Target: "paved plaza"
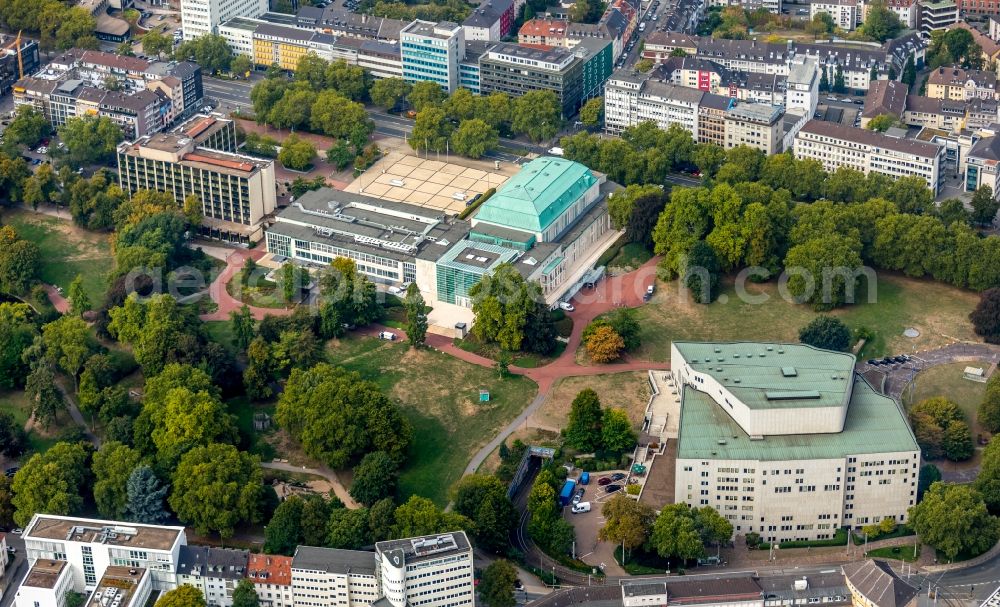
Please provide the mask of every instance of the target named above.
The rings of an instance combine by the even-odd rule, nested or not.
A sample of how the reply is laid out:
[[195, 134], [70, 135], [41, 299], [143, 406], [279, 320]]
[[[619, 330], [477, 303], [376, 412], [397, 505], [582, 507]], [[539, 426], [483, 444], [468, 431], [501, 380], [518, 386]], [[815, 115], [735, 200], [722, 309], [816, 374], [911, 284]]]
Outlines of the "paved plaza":
[[499, 170], [491, 161], [477, 161], [452, 157], [451, 161], [439, 160], [433, 157], [427, 159], [399, 152], [389, 152], [386, 156], [344, 189], [349, 192], [356, 192], [375, 197], [438, 209], [456, 214], [462, 211], [475, 195], [497, 187], [518, 171], [520, 167], [507, 163], [500, 163]]

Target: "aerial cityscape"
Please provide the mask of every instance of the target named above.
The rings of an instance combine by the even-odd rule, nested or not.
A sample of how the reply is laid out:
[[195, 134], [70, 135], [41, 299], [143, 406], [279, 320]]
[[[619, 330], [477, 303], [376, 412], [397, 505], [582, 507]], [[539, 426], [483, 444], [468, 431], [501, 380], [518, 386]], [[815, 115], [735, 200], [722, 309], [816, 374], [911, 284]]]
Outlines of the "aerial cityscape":
[[0, 471], [0, 607], [848, 607], [1000, 607], [1000, 60], [1000, 1], [981, 0], [0, 0]]

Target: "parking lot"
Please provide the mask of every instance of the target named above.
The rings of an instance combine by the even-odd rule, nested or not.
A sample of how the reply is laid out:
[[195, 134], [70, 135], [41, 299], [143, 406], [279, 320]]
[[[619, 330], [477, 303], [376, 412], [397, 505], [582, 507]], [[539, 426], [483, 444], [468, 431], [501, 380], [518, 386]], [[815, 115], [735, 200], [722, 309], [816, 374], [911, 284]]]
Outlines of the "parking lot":
[[[619, 470], [601, 472], [591, 472], [589, 485], [577, 487], [585, 489], [580, 503], [590, 503], [590, 512], [574, 513], [570, 505], [564, 508], [564, 518], [574, 526], [576, 534], [576, 557], [584, 562], [603, 569], [609, 574], [620, 574], [621, 571], [614, 558], [615, 544], [598, 540], [598, 533], [605, 523], [605, 519], [601, 511], [604, 504], [624, 490], [624, 483], [627, 477], [625, 471]], [[611, 485], [621, 486], [621, 490], [608, 493], [606, 488]], [[612, 475], [621, 478], [615, 482], [611, 482]], [[605, 485], [600, 484], [605, 478], [609, 479]]]
[[498, 170], [492, 162], [476, 161], [455, 157], [451, 161], [422, 158], [400, 152], [391, 152], [347, 187], [344, 191], [361, 193], [379, 198], [408, 203], [455, 213], [460, 212], [478, 196], [491, 188], [497, 188], [516, 172], [519, 167], [503, 162]]

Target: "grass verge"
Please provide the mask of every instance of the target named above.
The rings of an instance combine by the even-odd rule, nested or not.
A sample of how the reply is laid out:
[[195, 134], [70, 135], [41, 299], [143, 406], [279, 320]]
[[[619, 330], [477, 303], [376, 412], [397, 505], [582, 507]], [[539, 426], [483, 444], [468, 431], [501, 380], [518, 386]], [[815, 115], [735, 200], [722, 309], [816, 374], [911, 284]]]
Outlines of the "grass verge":
[[[23, 428], [30, 416], [31, 408], [24, 391], [9, 391], [0, 393], [0, 411], [5, 411], [11, 413], [15, 422]], [[40, 453], [45, 451], [57, 442], [57, 437], [42, 436], [36, 429], [31, 429], [27, 434], [28, 450]], [[59, 420], [65, 421], [69, 418], [69, 414], [65, 412]], [[72, 420], [67, 423], [72, 424]]]
[[[732, 280], [727, 280], [722, 286], [720, 298], [712, 304], [702, 305], [693, 302], [686, 291], [679, 288], [677, 281], [661, 284], [652, 301], [636, 310], [636, 319], [642, 328], [642, 346], [631, 354], [638, 359], [668, 360], [670, 343], [675, 340], [726, 341], [798, 341], [798, 330], [818, 315], [810, 306], [787, 302], [780, 296], [776, 283], [746, 284], [746, 293], [764, 301], [752, 304], [736, 294]], [[871, 301], [865, 288], [857, 294], [858, 303], [830, 312], [853, 328], [867, 327], [874, 337], [865, 347], [864, 357], [939, 347], [958, 339], [979, 342], [967, 317], [979, 301], [976, 294], [935, 282], [879, 273]], [[904, 338], [903, 329], [914, 327], [921, 333], [917, 338]]]
[[868, 558], [877, 558], [899, 560], [907, 562], [914, 562], [919, 559], [921, 549], [919, 544], [912, 544], [903, 546], [885, 547], [869, 551], [864, 555]]
[[104, 299], [109, 271], [114, 264], [107, 235], [89, 231], [78, 227], [66, 220], [21, 209], [12, 209], [4, 211], [3, 222], [13, 227], [20, 237], [34, 242], [40, 249], [40, 265], [38, 273], [40, 280], [61, 287], [66, 296], [70, 284], [78, 274], [82, 277], [83, 287], [95, 308], [99, 307]]
[[[413, 426], [414, 439], [400, 482], [400, 491], [404, 500], [410, 493], [425, 496], [442, 505], [446, 504], [448, 489], [462, 474], [471, 456], [526, 407], [538, 391], [535, 382], [516, 376], [501, 380], [496, 371], [471, 364], [432, 350], [414, 350], [405, 343], [396, 343], [364, 337], [351, 336], [330, 343], [328, 353], [330, 361], [359, 373], [365, 378], [372, 381], [401, 406]], [[479, 389], [490, 391], [490, 402], [479, 402]]]

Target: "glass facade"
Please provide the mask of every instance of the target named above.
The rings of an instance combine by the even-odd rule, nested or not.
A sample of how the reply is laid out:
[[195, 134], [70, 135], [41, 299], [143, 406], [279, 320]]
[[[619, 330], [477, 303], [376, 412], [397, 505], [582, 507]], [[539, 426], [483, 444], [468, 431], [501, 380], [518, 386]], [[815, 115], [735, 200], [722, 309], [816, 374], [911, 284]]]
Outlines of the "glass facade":
[[467, 306], [471, 305], [468, 296], [469, 290], [480, 281], [482, 274], [445, 266], [437, 265], [437, 294], [438, 300], [448, 303]]

